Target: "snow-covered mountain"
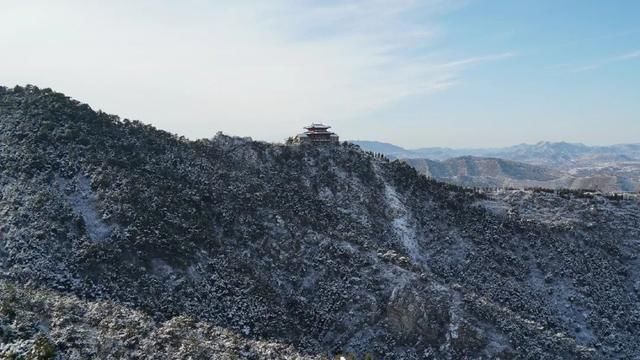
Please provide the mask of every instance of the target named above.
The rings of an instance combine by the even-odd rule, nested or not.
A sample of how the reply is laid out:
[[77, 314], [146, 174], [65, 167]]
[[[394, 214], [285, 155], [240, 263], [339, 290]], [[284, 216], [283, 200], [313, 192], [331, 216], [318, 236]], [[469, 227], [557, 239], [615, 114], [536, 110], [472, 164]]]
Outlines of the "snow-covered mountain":
[[335, 146], [285, 146], [220, 135], [192, 142], [141, 123], [102, 113], [49, 89], [0, 87], [0, 357], [52, 359], [125, 358], [148, 359], [323, 359], [340, 353], [384, 359], [533, 358], [634, 358], [640, 356], [640, 281], [640, 206], [638, 199], [596, 195], [577, 191], [518, 191], [478, 192], [426, 178], [404, 162], [387, 160], [347, 143]]
[[[413, 165], [423, 173], [440, 180], [468, 186], [536, 187], [582, 189], [588, 189], [609, 192], [623, 191], [628, 192], [640, 192], [640, 144], [633, 144], [598, 147], [579, 144], [542, 142], [532, 145], [523, 144], [499, 149], [465, 149], [427, 148], [408, 150], [390, 144], [366, 141], [355, 141], [364, 150], [382, 153], [391, 158], [404, 160]], [[508, 168], [521, 170], [515, 174], [505, 171], [493, 171]], [[545, 180], [536, 175], [545, 173]]]
[[572, 167], [577, 164], [581, 164], [607, 161], [608, 162], [640, 161], [640, 144], [630, 144], [607, 146], [589, 146], [582, 144], [577, 144], [562, 142], [540, 142], [533, 145], [524, 144], [497, 150], [490, 152], [489, 155], [496, 156], [512, 160], [557, 167]]
[[565, 179], [562, 173], [545, 167], [496, 158], [465, 156], [440, 161], [424, 159], [403, 159], [422, 174], [439, 180], [467, 186], [480, 187], [543, 187], [550, 184], [559, 185]]
[[607, 146], [591, 146], [562, 142], [539, 142], [535, 144], [523, 144], [501, 148], [483, 148], [457, 149], [437, 147], [412, 149], [407, 149], [391, 144], [382, 142], [357, 140], [352, 142], [366, 150], [383, 153], [393, 158], [425, 158], [433, 160], [446, 160], [452, 158], [465, 156], [492, 157], [554, 167], [570, 165], [577, 163], [591, 162], [595, 160], [602, 161], [640, 161], [640, 144], [627, 144]]

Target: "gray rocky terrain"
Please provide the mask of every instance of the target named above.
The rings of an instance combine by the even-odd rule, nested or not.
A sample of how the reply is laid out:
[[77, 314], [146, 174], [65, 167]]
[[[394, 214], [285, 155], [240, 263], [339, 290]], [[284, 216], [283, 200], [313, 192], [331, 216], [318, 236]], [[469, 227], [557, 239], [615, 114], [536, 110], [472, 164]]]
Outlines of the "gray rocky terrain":
[[617, 197], [578, 191], [508, 190], [480, 192], [428, 179], [407, 164], [366, 153], [350, 143], [323, 147], [270, 144], [217, 134], [213, 139], [190, 141], [137, 122], [98, 112], [61, 94], [32, 87], [0, 88], [0, 357], [18, 359], [161, 359], [323, 359], [341, 354], [374, 359], [449, 359], [474, 358], [561, 359], [640, 358], [640, 201], [633, 196]]

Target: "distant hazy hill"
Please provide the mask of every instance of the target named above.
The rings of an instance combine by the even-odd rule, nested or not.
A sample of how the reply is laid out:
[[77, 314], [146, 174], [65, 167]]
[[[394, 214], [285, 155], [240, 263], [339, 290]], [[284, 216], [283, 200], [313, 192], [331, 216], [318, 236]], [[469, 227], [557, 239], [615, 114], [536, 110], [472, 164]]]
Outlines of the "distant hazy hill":
[[607, 146], [592, 146], [563, 142], [539, 142], [535, 144], [522, 144], [501, 148], [479, 148], [457, 149], [437, 147], [429, 147], [413, 149], [407, 149], [388, 143], [356, 140], [352, 142], [366, 150], [383, 153], [395, 158], [426, 158], [434, 160], [444, 160], [456, 157], [469, 156], [493, 157], [518, 161], [555, 166], [571, 164], [588, 161], [640, 161], [640, 144], [626, 144]]
[[404, 158], [412, 156], [405, 156], [412, 153], [411, 151], [395, 145], [387, 143], [375, 141], [357, 140], [359, 141], [352, 141], [352, 143], [359, 145], [363, 149], [369, 151], [377, 152], [386, 154], [387, 156], [400, 157]]
[[578, 163], [590, 163], [596, 161], [627, 161], [640, 160], [640, 144], [633, 144], [606, 146], [589, 146], [582, 144], [575, 144], [563, 142], [551, 143], [553, 142], [540, 142], [533, 145], [524, 144], [506, 148], [490, 151], [489, 154], [500, 157], [518, 161], [556, 166], [571, 166]]
[[470, 155], [480, 156], [483, 150], [479, 149], [456, 149], [435, 147], [431, 148], [408, 149], [388, 143], [375, 141], [356, 140], [351, 142], [358, 145], [364, 150], [383, 153], [391, 158], [426, 158], [434, 160], [444, 160], [455, 157]]
[[608, 191], [640, 191], [640, 144], [629, 144], [606, 146], [589, 146], [582, 144], [542, 142], [535, 144], [522, 144], [503, 148], [481, 149], [422, 148], [409, 150], [392, 144], [369, 141], [354, 141], [365, 150], [384, 153], [391, 158], [403, 159], [423, 173], [443, 181], [470, 186], [535, 187], [585, 189]]
[[562, 174], [557, 171], [544, 167], [495, 158], [487, 158], [466, 156], [446, 160], [441, 162], [427, 159], [406, 159], [405, 161], [422, 173], [426, 175], [440, 180], [457, 183], [469, 186], [535, 186], [562, 178]]

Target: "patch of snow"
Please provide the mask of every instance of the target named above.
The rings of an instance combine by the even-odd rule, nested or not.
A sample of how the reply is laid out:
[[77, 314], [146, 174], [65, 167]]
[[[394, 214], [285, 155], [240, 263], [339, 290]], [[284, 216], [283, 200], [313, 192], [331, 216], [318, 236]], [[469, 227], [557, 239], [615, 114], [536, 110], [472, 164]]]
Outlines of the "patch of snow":
[[159, 258], [152, 258], [151, 261], [152, 272], [161, 279], [164, 284], [165, 285], [170, 288], [174, 288], [180, 284], [183, 280], [183, 275], [181, 271], [178, 271], [165, 261]]
[[578, 344], [584, 345], [588, 345], [596, 343], [597, 339], [588, 323], [588, 318], [591, 312], [583, 306], [576, 302], [570, 300], [579, 298], [578, 292], [565, 280], [563, 279], [554, 283], [553, 288], [553, 292], [551, 296], [551, 305], [560, 318], [563, 322], [569, 332], [575, 339]]
[[301, 289], [313, 289], [320, 278], [321, 274], [317, 271], [311, 270], [302, 280]]
[[490, 327], [484, 330], [484, 334], [486, 335], [488, 341], [487, 345], [484, 350], [488, 355], [495, 356], [494, 354], [500, 353], [505, 350], [510, 348], [509, 343], [509, 339], [505, 336], [497, 331], [494, 327]]
[[[105, 241], [110, 236], [114, 229], [112, 225], [105, 223], [102, 217], [97, 210], [97, 196], [91, 188], [89, 179], [83, 176], [78, 176], [75, 180], [75, 186], [70, 194], [65, 191], [65, 196], [70, 205], [75, 212], [82, 217], [87, 232], [91, 240], [95, 242]], [[61, 185], [66, 186], [66, 180], [60, 179]]]
[[527, 280], [529, 287], [533, 290], [537, 292], [541, 292], [545, 291], [545, 275], [533, 258], [529, 258], [528, 265], [529, 272]]
[[396, 236], [406, 251], [411, 260], [415, 263], [423, 265], [425, 261], [425, 259], [417, 242], [415, 229], [412, 225], [412, 221], [411, 214], [402, 202], [399, 195], [392, 186], [385, 182], [385, 197], [388, 209], [392, 218], [392, 225]]
[[318, 198], [324, 201], [328, 201], [332, 199], [334, 196], [330, 189], [326, 187], [322, 187], [319, 191], [318, 196]]
[[474, 206], [478, 206], [483, 208], [492, 214], [499, 217], [504, 216], [508, 214], [510, 210], [510, 206], [506, 203], [502, 201], [494, 200], [482, 200], [477, 202]]
[[458, 338], [458, 331], [462, 316], [462, 309], [461, 311], [462, 303], [462, 295], [459, 291], [452, 290], [451, 297], [451, 304], [449, 310], [450, 317], [449, 330], [447, 336], [449, 340]]

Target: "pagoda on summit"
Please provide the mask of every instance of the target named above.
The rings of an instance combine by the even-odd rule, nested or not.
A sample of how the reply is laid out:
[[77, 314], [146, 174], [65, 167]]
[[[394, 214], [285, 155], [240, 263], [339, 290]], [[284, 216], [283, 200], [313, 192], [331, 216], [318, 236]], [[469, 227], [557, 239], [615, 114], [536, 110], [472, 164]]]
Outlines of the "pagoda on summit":
[[311, 125], [304, 127], [305, 132], [301, 133], [297, 135], [293, 138], [293, 144], [339, 144], [339, 139], [338, 135], [327, 130], [331, 127], [320, 123], [312, 123]]

